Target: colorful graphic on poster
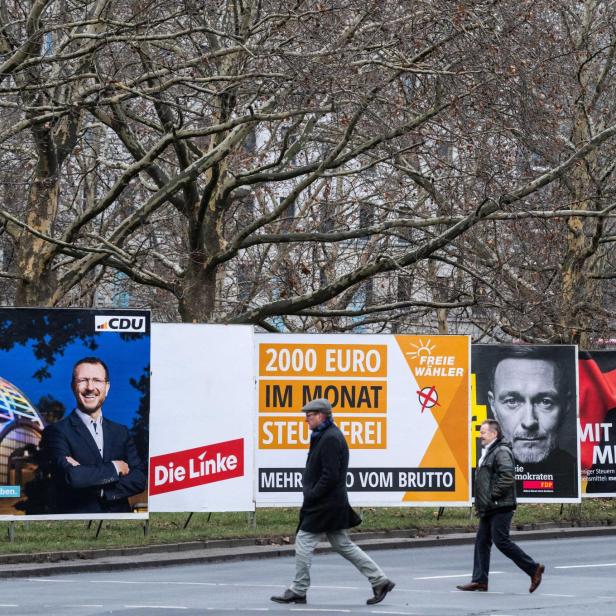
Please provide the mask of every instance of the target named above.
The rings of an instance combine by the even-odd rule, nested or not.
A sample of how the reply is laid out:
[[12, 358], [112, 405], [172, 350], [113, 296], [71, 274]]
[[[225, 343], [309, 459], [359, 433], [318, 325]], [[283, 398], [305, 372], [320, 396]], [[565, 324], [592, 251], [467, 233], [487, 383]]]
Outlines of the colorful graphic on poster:
[[583, 496], [591, 497], [616, 496], [616, 351], [579, 351], [580, 420], [581, 432], [580, 441], [581, 452], [582, 486]]
[[579, 444], [577, 426], [577, 347], [570, 345], [472, 345], [472, 436], [471, 455], [473, 470], [481, 455], [479, 429], [483, 420], [493, 417], [500, 422], [505, 440], [511, 444], [516, 464], [516, 489], [519, 502], [580, 502], [579, 463]]
[[152, 328], [152, 403], [150, 429], [150, 464], [149, 468], [150, 512], [254, 511], [253, 449], [255, 408], [254, 349], [253, 327], [244, 325], [154, 324]]
[[147, 518], [147, 479], [150, 355], [150, 320], [148, 311], [16, 308], [0, 308], [0, 519], [66, 519]]
[[469, 338], [464, 336], [324, 335], [263, 335], [256, 335], [258, 359], [257, 500], [257, 506], [301, 504], [302, 476], [310, 435], [301, 407], [314, 398], [328, 398], [334, 409], [334, 420], [344, 435], [350, 448], [350, 465], [346, 480], [352, 504], [368, 506], [386, 505], [469, 504], [469, 498]]

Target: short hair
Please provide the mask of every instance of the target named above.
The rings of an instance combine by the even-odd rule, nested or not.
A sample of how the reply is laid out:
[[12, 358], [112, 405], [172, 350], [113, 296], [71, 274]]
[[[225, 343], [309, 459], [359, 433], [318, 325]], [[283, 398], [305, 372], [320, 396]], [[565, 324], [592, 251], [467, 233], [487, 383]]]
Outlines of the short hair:
[[485, 425], [489, 426], [490, 430], [496, 433], [499, 439], [503, 437], [502, 429], [500, 423], [495, 419], [490, 419], [483, 420], [481, 425]]
[[499, 348], [492, 364], [488, 386], [488, 390], [494, 392], [495, 374], [500, 363], [508, 359], [524, 359], [546, 361], [554, 366], [555, 374], [555, 384], [559, 395], [564, 399], [568, 398], [572, 393], [570, 384], [575, 383], [576, 378], [575, 374], [571, 374], [570, 362], [560, 362], [558, 357], [554, 354], [555, 346], [542, 346], [518, 345], [520, 346]]
[[72, 372], [71, 382], [73, 382], [75, 378], [75, 373], [78, 366], [83, 364], [100, 365], [102, 366], [105, 372], [105, 381], [109, 383], [109, 371], [107, 366], [105, 362], [101, 359], [97, 357], [93, 356], [89, 356], [81, 359], [76, 362], [73, 367]]

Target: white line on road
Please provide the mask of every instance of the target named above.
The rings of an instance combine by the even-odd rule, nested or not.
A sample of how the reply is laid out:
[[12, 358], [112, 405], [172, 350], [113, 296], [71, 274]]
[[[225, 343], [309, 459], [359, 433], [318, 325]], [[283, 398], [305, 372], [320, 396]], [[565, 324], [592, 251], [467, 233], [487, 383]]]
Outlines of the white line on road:
[[51, 578], [40, 578], [36, 577], [38, 578], [26, 578], [26, 581], [33, 582], [58, 583], [74, 583], [74, 580], [70, 580]]
[[[467, 577], [471, 577], [472, 573], [465, 573], [463, 574], [456, 574], [436, 576], [430, 576], [418, 577], [412, 578], [415, 580], [419, 580], [442, 579], [454, 578]], [[491, 575], [495, 574], [499, 574], [504, 573], [499, 571], [490, 572]]]
[[616, 566], [616, 563], [603, 563], [599, 564], [592, 564], [580, 565], [558, 566], [553, 567], [556, 569], [566, 569], [587, 568], [608, 567], [612, 567]]
[[125, 608], [136, 609], [168, 609], [185, 610], [189, 608], [185, 606], [180, 606], [158, 605], [124, 605]]
[[576, 595], [566, 594], [543, 593], [542, 591], [541, 595], [544, 596], [559, 597], [572, 598], [576, 597]]
[[349, 613], [352, 611], [349, 609], [342, 609], [320, 608], [291, 608], [291, 611], [306, 612], [315, 612], [338, 613]]
[[90, 583], [97, 584], [114, 584], [137, 585], [181, 585], [204, 586], [215, 586], [232, 585], [230, 584], [224, 584], [204, 582], [156, 581], [146, 581], [114, 580], [89, 580]]
[[376, 611], [372, 611], [369, 613], [376, 614], [384, 614], [402, 616], [413, 616], [417, 613], [406, 612], [392, 611], [384, 611], [380, 610], [378, 611], [374, 610]]

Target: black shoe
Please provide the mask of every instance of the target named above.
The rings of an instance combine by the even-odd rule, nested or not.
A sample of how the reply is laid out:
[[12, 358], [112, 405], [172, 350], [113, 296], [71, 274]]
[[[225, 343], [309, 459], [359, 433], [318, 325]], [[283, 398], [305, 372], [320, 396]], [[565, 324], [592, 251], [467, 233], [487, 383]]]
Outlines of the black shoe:
[[384, 599], [388, 592], [392, 591], [395, 587], [395, 583], [390, 580], [385, 580], [385, 581], [373, 587], [373, 593], [375, 594], [366, 601], [367, 604], [371, 605], [379, 603]]
[[486, 592], [488, 589], [488, 584], [479, 582], [469, 582], [471, 583], [456, 586], [457, 589], [463, 591], [473, 591]]
[[300, 604], [306, 604], [306, 596], [302, 596], [295, 593], [288, 588], [281, 596], [273, 596], [270, 598], [273, 602], [285, 604], [293, 603]]

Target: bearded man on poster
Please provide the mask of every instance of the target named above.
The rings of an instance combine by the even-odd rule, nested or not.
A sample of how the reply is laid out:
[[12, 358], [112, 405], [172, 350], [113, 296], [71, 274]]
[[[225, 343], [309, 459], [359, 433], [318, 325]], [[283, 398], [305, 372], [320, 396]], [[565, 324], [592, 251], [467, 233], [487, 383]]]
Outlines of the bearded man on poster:
[[77, 408], [67, 417], [57, 423], [48, 425], [44, 430], [41, 444], [42, 458], [52, 478], [53, 502], [49, 504], [52, 512], [60, 514], [130, 513], [131, 509], [128, 498], [143, 491], [146, 486], [146, 470], [127, 427], [103, 417], [102, 409], [110, 387], [108, 367], [102, 360], [96, 357], [85, 357], [74, 365], [71, 384]]
[[272, 596], [271, 600], [278, 603], [292, 603], [305, 604], [307, 591], [310, 584], [310, 570], [313, 554], [322, 533], [325, 533], [333, 549], [353, 564], [371, 583], [374, 595], [367, 600], [369, 605], [381, 602], [395, 585], [383, 572], [377, 564], [349, 539], [347, 530], [361, 523], [361, 519], [350, 506], [347, 495], [346, 480], [349, 458], [349, 448], [342, 433], [334, 423], [331, 404], [326, 398], [312, 400], [302, 408], [311, 432], [310, 446], [303, 478], [303, 501], [295, 544], [296, 575], [291, 585], [281, 596]]

